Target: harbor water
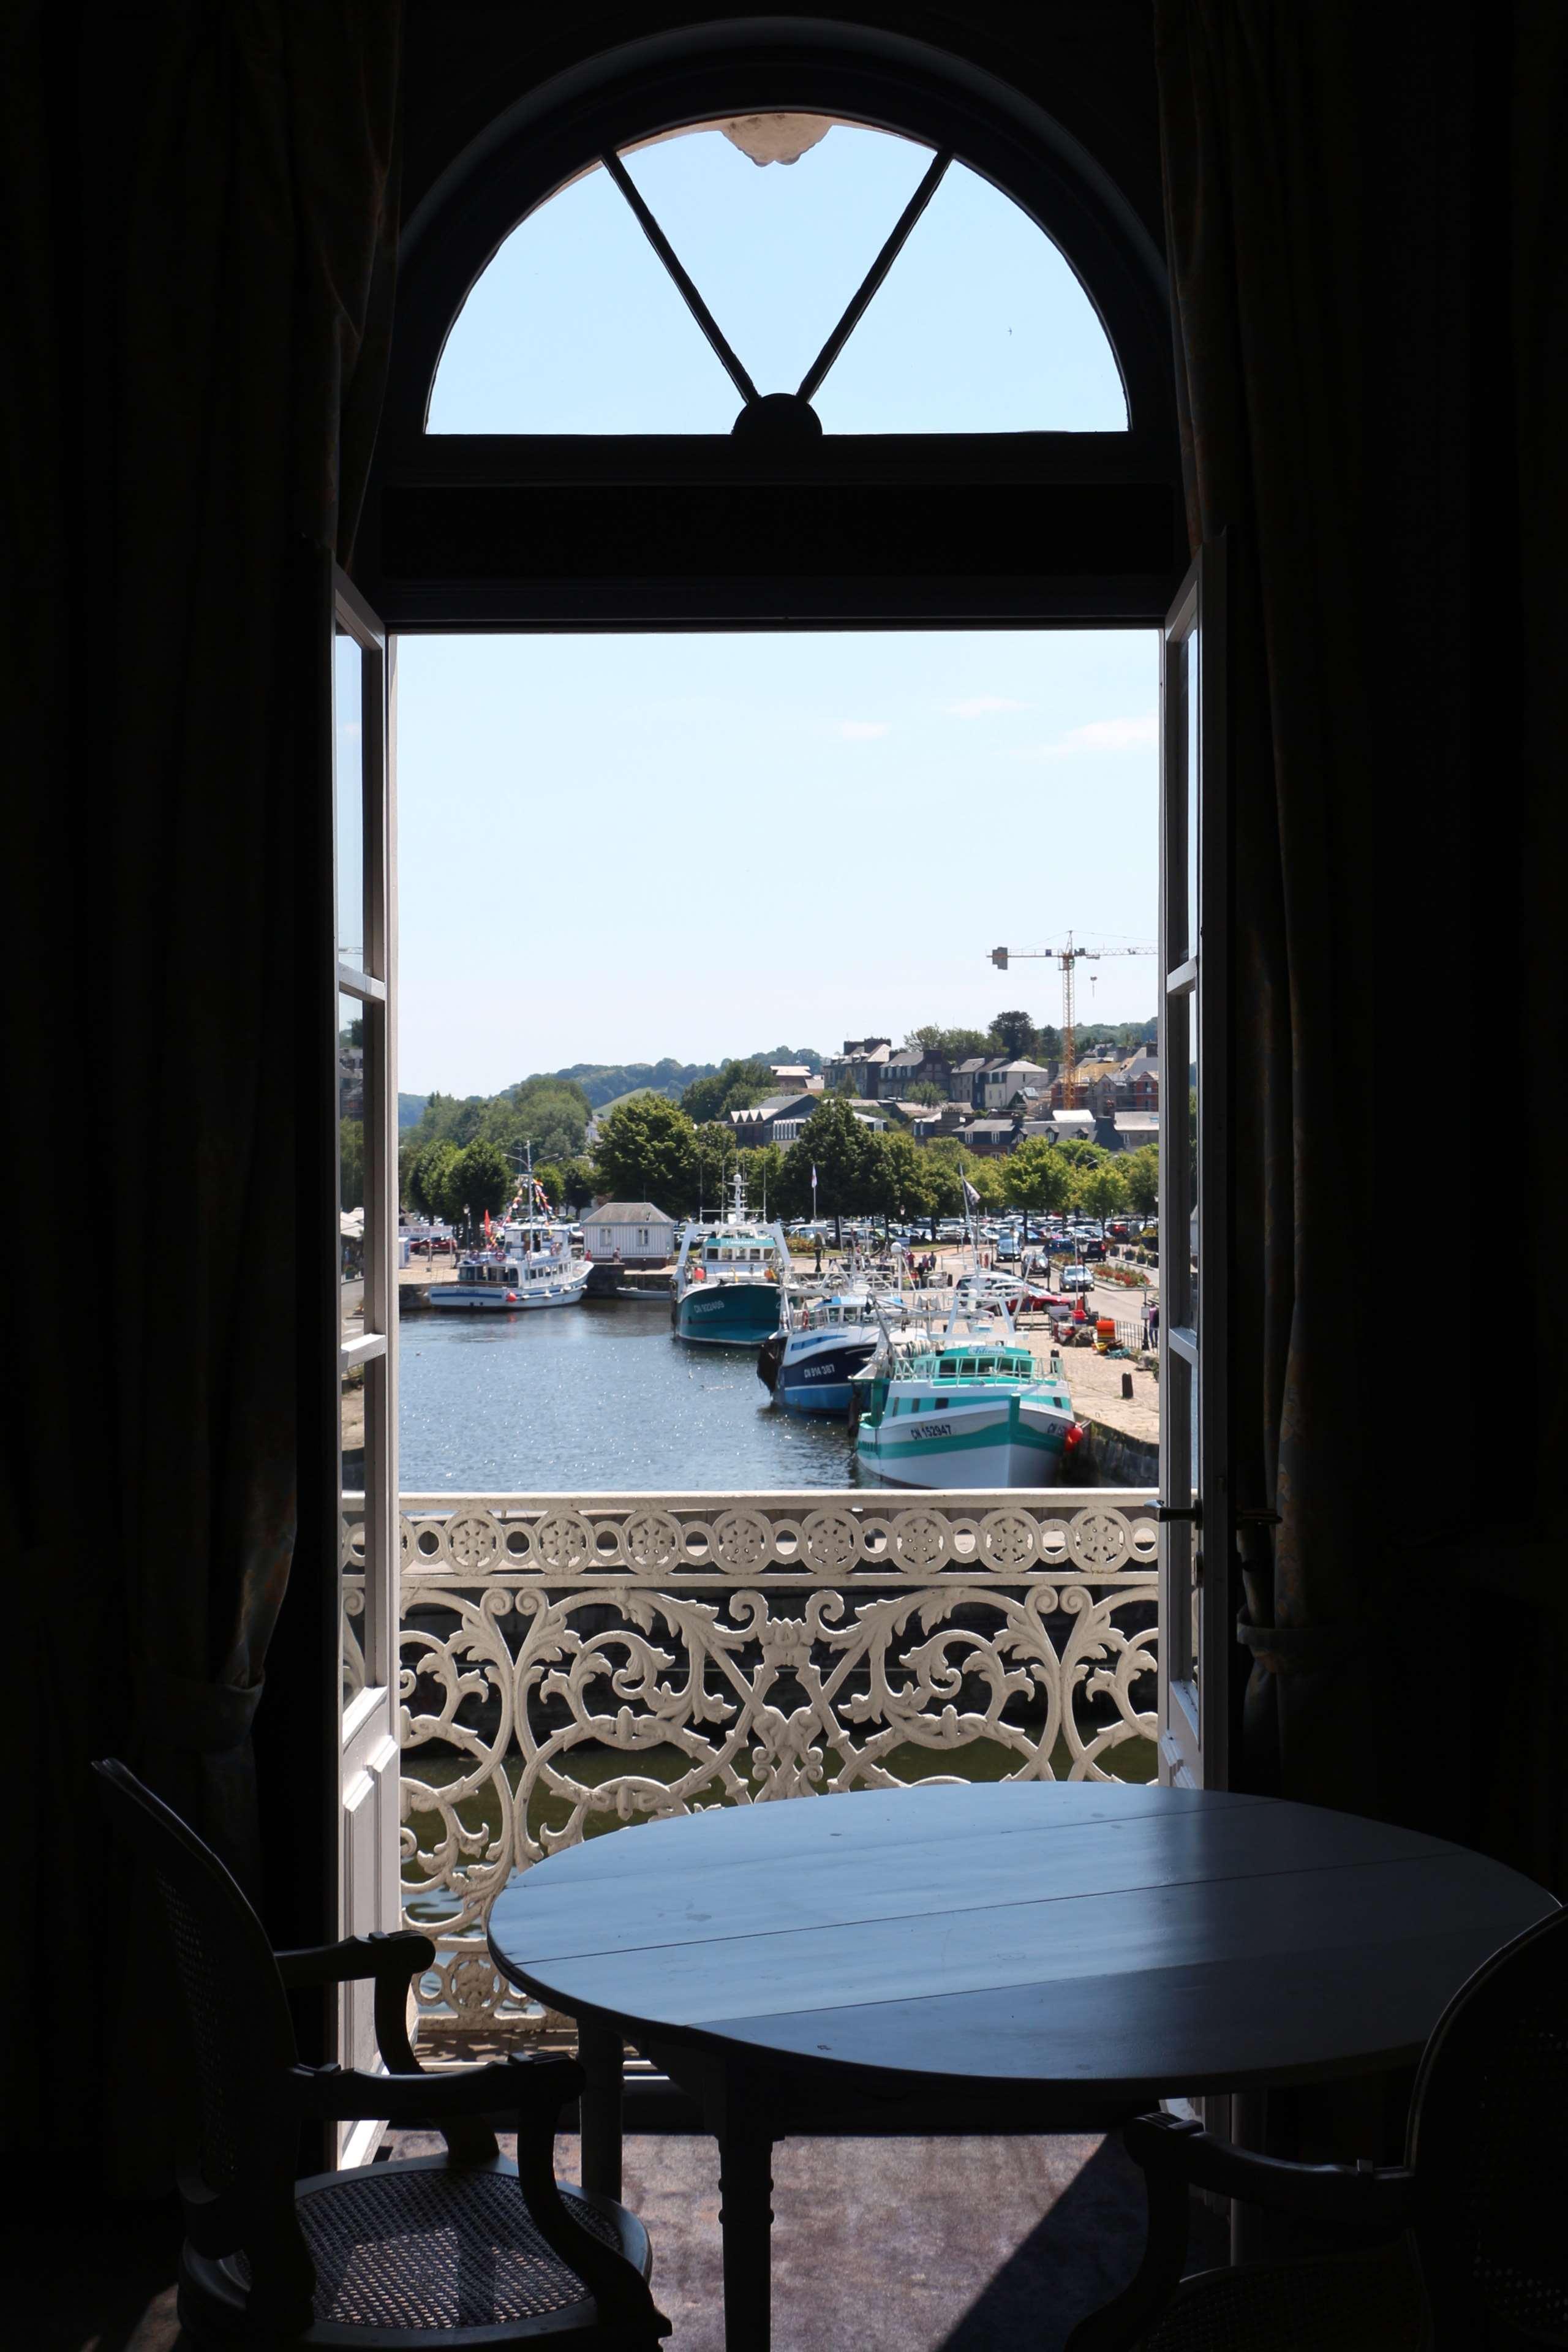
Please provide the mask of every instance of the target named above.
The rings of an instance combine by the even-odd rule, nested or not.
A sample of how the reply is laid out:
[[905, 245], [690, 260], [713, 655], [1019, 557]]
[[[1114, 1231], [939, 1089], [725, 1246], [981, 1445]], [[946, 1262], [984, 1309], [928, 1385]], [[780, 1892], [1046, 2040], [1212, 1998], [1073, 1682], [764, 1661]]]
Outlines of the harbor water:
[[718, 1491], [843, 1487], [858, 1482], [846, 1422], [790, 1415], [773, 1403], [756, 1371], [756, 1349], [690, 1345], [674, 1338], [667, 1297], [606, 1300], [512, 1315], [426, 1311], [403, 1319], [399, 1352], [400, 1485], [404, 1493]]

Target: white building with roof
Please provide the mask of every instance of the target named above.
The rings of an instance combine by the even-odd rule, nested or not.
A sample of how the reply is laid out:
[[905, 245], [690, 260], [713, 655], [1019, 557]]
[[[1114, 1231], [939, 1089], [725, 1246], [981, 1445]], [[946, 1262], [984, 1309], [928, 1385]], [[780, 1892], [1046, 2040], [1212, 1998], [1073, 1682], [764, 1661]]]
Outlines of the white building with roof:
[[625, 1265], [662, 1265], [672, 1256], [678, 1222], [649, 1202], [611, 1202], [598, 1204], [583, 1221], [586, 1257], [593, 1262], [617, 1261]]

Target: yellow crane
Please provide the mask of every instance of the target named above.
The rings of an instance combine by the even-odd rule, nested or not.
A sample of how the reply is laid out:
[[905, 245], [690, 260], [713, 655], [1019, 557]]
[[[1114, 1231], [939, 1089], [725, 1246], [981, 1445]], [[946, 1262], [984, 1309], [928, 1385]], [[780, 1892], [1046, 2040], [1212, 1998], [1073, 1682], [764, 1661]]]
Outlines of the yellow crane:
[[1062, 974], [1061, 1074], [1064, 1109], [1076, 1108], [1075, 967], [1079, 961], [1098, 961], [1111, 957], [1149, 955], [1157, 952], [1153, 948], [1136, 946], [1119, 949], [1093, 950], [1077, 946], [1069, 930], [1065, 946], [1036, 950], [1018, 950], [998, 946], [991, 951], [991, 960], [997, 970], [1007, 971], [1010, 961], [1044, 960], [1058, 962]]

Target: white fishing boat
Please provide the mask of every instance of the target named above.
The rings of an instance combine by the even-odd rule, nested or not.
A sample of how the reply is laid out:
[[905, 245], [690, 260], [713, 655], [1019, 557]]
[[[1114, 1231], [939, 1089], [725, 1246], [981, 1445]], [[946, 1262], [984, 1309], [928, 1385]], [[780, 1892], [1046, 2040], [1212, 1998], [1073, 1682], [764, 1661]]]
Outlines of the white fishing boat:
[[433, 1285], [428, 1297], [433, 1307], [512, 1312], [574, 1305], [583, 1298], [591, 1269], [586, 1261], [574, 1254], [571, 1225], [551, 1216], [549, 1200], [532, 1174], [531, 1149], [512, 1206], [522, 1206], [529, 1213], [503, 1221], [489, 1246], [460, 1255], [452, 1283]]
[[942, 1330], [888, 1339], [871, 1365], [853, 1378], [850, 1412], [858, 1461], [880, 1479], [898, 1486], [938, 1489], [1045, 1488], [1063, 1484], [1083, 1434], [1060, 1372], [1038, 1373], [1030, 1349], [1016, 1339], [1005, 1318], [966, 1318], [956, 1309]]

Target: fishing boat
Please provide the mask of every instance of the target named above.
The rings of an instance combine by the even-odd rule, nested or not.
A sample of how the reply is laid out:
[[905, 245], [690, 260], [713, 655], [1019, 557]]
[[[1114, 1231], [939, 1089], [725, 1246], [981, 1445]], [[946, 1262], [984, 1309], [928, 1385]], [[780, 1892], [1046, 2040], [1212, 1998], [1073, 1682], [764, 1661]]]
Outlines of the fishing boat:
[[853, 1378], [850, 1414], [858, 1460], [879, 1478], [894, 1485], [941, 1489], [1045, 1488], [1061, 1484], [1082, 1438], [1065, 1381], [1058, 1373], [1038, 1374], [1030, 1350], [1016, 1340], [1004, 1321], [986, 1327], [975, 1318], [965, 1334], [956, 1328], [963, 1318], [956, 1311], [942, 1332], [889, 1339], [871, 1365]]
[[673, 1328], [679, 1339], [708, 1344], [758, 1347], [780, 1328], [781, 1304], [792, 1276], [788, 1247], [782, 1225], [750, 1219], [746, 1211], [743, 1176], [736, 1170], [732, 1208], [715, 1224], [689, 1223], [683, 1230], [671, 1281]]
[[571, 1226], [550, 1216], [548, 1198], [532, 1174], [531, 1146], [512, 1205], [526, 1210], [524, 1216], [505, 1219], [489, 1246], [460, 1255], [452, 1283], [432, 1286], [429, 1297], [432, 1307], [512, 1312], [573, 1305], [583, 1297], [591, 1268], [573, 1253]]
[[908, 1304], [899, 1293], [854, 1289], [807, 1299], [798, 1307], [786, 1306], [780, 1329], [764, 1343], [759, 1353], [757, 1374], [786, 1411], [840, 1416], [848, 1412], [853, 1376], [870, 1363], [886, 1331], [907, 1322]]

